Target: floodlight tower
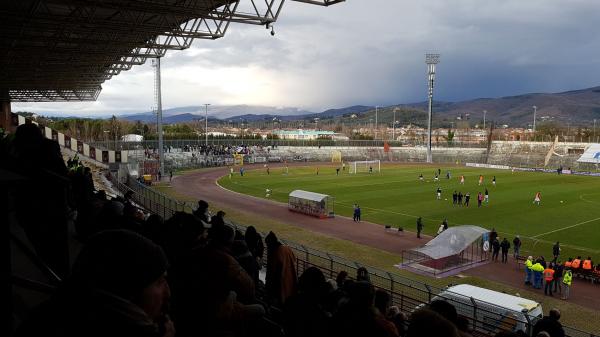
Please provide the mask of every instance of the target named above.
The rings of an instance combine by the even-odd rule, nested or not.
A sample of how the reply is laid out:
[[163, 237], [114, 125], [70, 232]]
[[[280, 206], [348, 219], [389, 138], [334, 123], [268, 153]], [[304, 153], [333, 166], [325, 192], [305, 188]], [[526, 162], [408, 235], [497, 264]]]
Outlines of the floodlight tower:
[[209, 103], [204, 103], [205, 107], [205, 146], [208, 147], [208, 106], [212, 104]]
[[436, 66], [439, 62], [440, 54], [426, 54], [426, 63], [428, 67], [428, 130], [427, 153], [427, 162], [432, 164], [432, 146], [431, 142], [432, 138], [432, 115], [433, 93], [435, 78], [435, 70]]
[[162, 109], [161, 86], [160, 56], [152, 60], [152, 65], [155, 69], [154, 86], [154, 95], [156, 107], [157, 119], [158, 146], [159, 154], [159, 171], [162, 177], [164, 174], [164, 156], [163, 139], [162, 116]]
[[535, 138], [536, 124], [536, 118], [537, 106], [534, 105], [533, 107], [534, 111], [533, 118], [533, 128], [532, 126], [534, 135]]

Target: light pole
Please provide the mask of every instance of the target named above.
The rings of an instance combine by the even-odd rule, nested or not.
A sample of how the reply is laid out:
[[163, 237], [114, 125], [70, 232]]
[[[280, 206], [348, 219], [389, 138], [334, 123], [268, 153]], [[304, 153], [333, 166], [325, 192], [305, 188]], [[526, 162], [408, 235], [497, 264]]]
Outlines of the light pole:
[[393, 111], [393, 129], [392, 140], [395, 140], [395, 127], [397, 122], [396, 119], [396, 111], [398, 111], [398, 108], [394, 108]]
[[427, 162], [432, 164], [432, 146], [431, 142], [432, 138], [432, 115], [433, 93], [435, 78], [435, 70], [436, 66], [439, 62], [440, 54], [426, 54], [426, 63], [428, 67], [428, 124], [427, 147]]
[[486, 117], [487, 110], [483, 110], [483, 128], [485, 131]]
[[534, 134], [534, 141], [535, 139], [536, 123], [536, 118], [537, 106], [534, 105], [533, 107], [534, 111], [533, 120], [533, 125], [532, 129]]
[[207, 114], [209, 103], [205, 103], [204, 106], [205, 104], [205, 145], [207, 148], [208, 144], [208, 119]]
[[374, 139], [375, 140], [377, 139], [378, 123], [378, 106], [376, 106], [375, 122], [375, 126]]

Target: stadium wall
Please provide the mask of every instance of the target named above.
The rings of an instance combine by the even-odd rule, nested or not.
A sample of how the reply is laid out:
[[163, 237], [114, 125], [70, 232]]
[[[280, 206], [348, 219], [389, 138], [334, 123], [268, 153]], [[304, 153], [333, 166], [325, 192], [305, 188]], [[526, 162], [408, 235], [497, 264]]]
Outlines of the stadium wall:
[[111, 164], [126, 163], [128, 159], [128, 151], [120, 151], [106, 150], [95, 147], [50, 128], [46, 126], [41, 125], [34, 121], [26, 118], [24, 116], [13, 114], [13, 118], [12, 125], [19, 126], [27, 123], [31, 123], [37, 125], [45, 138], [57, 141], [63, 151], [68, 154], [69, 153], [76, 154], [80, 157], [84, 157], [88, 160], [106, 165]]

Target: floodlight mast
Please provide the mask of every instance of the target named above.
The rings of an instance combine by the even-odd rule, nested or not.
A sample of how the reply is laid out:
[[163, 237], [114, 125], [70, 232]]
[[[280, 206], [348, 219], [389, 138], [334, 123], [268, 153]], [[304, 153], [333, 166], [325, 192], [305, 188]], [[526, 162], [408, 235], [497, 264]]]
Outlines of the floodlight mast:
[[433, 91], [435, 79], [435, 67], [439, 62], [440, 54], [426, 54], [426, 63], [428, 67], [428, 130], [427, 153], [427, 163], [432, 163], [432, 113], [433, 95]]
[[155, 69], [155, 86], [154, 90], [156, 107], [157, 117], [158, 148], [159, 152], [159, 171], [162, 177], [164, 174], [164, 151], [163, 138], [162, 115], [162, 108], [161, 85], [161, 78], [160, 61], [160, 57], [158, 57], [153, 61], [153, 66]]

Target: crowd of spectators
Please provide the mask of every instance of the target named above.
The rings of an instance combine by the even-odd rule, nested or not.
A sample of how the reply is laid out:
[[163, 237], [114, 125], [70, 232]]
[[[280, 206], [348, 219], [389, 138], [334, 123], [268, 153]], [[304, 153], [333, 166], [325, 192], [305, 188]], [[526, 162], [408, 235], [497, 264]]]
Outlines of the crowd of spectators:
[[[168, 219], [148, 214], [136, 206], [133, 194], [110, 198], [102, 191], [95, 191], [89, 172], [76, 157], [65, 166], [57, 143], [43, 137], [38, 127], [30, 123], [19, 127], [14, 138], [2, 143], [3, 166], [33, 180], [35, 189], [25, 189], [15, 195], [17, 218], [40, 257], [64, 279], [51, 298], [33, 310], [16, 331], [16, 336], [166, 336], [410, 336], [470, 336], [468, 319], [458, 315], [454, 305], [438, 300], [418, 309], [408, 316], [392, 305], [391, 294], [372, 285], [367, 269], [359, 268], [354, 279], [342, 270], [335, 280], [328, 280], [320, 269], [313, 266], [304, 266], [302, 274], [298, 276], [299, 267], [293, 250], [270, 231], [264, 239], [252, 225], [242, 232], [226, 224], [225, 213], [221, 211], [211, 216], [207, 202], [201, 200], [193, 214], [177, 213]], [[69, 222], [76, 226], [76, 239], [84, 246], [70, 268], [67, 245]], [[559, 315], [551, 313], [538, 328], [554, 337]], [[502, 336], [519, 336], [519, 334], [498, 334]]]

